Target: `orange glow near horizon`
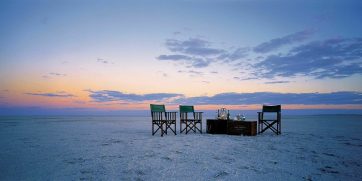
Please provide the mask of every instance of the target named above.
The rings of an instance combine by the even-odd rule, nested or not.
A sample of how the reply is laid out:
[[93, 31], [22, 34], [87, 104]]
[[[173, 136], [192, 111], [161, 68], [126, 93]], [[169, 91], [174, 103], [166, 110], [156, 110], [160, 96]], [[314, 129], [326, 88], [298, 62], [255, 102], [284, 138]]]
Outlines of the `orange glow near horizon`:
[[[33, 87], [28, 85], [24, 87], [18, 87], [17, 91], [8, 90], [4, 92], [1, 101], [7, 103], [4, 105], [15, 106], [35, 106], [51, 108], [87, 108], [105, 110], [149, 110], [149, 103], [166, 104], [167, 110], [178, 110], [178, 105], [173, 103], [154, 101], [132, 102], [122, 101], [96, 102], [89, 97], [89, 92], [78, 88], [64, 87], [62, 90], [74, 96], [66, 97], [47, 97], [31, 95], [26, 93], [36, 93], [55, 92], [60, 89], [56, 87], [45, 86], [44, 91], [40, 91], [39, 87]], [[331, 109], [354, 110], [362, 110], [362, 105], [358, 104], [338, 104], [340, 105], [324, 104], [309, 105], [303, 104], [282, 104], [283, 109], [288, 110], [315, 109]], [[260, 104], [255, 104], [225, 105], [221, 104], [215, 105], [210, 104], [206, 105], [200, 105], [196, 104], [194, 109], [201, 110], [216, 110], [224, 107], [230, 110], [260, 110], [262, 105]]]

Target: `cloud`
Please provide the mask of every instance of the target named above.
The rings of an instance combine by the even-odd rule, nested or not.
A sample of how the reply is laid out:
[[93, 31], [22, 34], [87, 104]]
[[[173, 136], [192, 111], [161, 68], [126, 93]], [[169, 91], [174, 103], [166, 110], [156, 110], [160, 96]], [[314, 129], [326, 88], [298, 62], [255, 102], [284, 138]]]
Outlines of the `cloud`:
[[166, 73], [162, 71], [158, 71], [156, 72], [164, 77], [167, 77], [170, 76]]
[[169, 51], [170, 51], [176, 54], [162, 55], [155, 57], [159, 60], [178, 61], [185, 63], [187, 68], [200, 68], [207, 67], [213, 61], [216, 56], [220, 56], [221, 53], [226, 52], [223, 49], [211, 48], [211, 43], [205, 40], [197, 38], [191, 38], [184, 41], [173, 39], [168, 39], [165, 44]]
[[221, 48], [214, 48], [211, 42], [198, 38], [190, 38], [186, 40], [167, 39], [165, 44], [167, 49], [172, 53], [167, 55], [165, 54], [155, 57], [159, 60], [165, 60], [185, 63], [187, 68], [201, 68], [208, 67], [211, 63], [220, 61], [221, 62], [230, 62], [238, 60], [247, 56], [250, 49], [248, 48], [238, 48], [234, 50], [232, 49], [229, 50]]
[[181, 60], [190, 60], [193, 58], [188, 56], [183, 55], [179, 55], [175, 54], [176, 55], [161, 55], [156, 58], [159, 60], [172, 60], [176, 61]]
[[44, 78], [61, 77], [63, 77], [68, 76], [66, 74], [54, 72], [51, 72], [47, 74], [42, 76]]
[[101, 58], [97, 58], [97, 62], [99, 63], [106, 64], [115, 64], [112, 62]]
[[188, 67], [188, 68], [192, 68], [192, 67], [196, 68], [200, 68], [207, 67], [211, 62], [211, 60], [198, 59], [194, 59], [191, 65], [189, 66]]
[[337, 105], [346, 104], [362, 104], [362, 92], [351, 92], [346, 91], [346, 92], [317, 93], [282, 93], [266, 92], [244, 93], [225, 93], [217, 94], [213, 96], [209, 96], [189, 97], [190, 98], [185, 97], [174, 100], [175, 103], [182, 104], [199, 104], [204, 105], [221, 104], [228, 105], [251, 104], [302, 104], [306, 105], [325, 104], [330, 105], [339, 104]]
[[328, 78], [343, 78], [351, 76], [355, 74], [362, 74], [362, 38], [352, 38], [350, 39], [331, 39], [323, 41], [317, 41], [296, 47], [292, 49], [285, 55], [282, 54], [269, 56], [260, 62], [253, 65], [256, 70], [254, 73], [258, 78], [273, 78], [278, 76], [282, 77], [309, 76], [317, 79]]
[[[310, 78], [319, 79], [329, 78], [334, 79], [348, 77], [357, 74], [362, 74], [362, 38], [347, 38], [329, 39], [322, 41], [314, 41], [303, 44], [298, 44], [294, 47], [288, 48], [286, 53], [272, 54], [249, 54], [252, 50], [258, 53], [263, 53], [272, 52], [283, 46], [302, 42], [309, 39], [314, 33], [314, 30], [307, 29], [265, 42], [253, 48], [244, 47], [232, 48], [227, 49], [221, 48], [215, 48], [211, 42], [200, 38], [190, 38], [185, 40], [167, 39], [165, 44], [167, 49], [172, 53], [160, 55], [156, 59], [161, 60], [177, 62], [182, 66], [189, 68], [204, 68], [216, 63], [223, 63], [229, 66], [234, 73], [242, 68], [243, 72], [233, 78], [239, 80], [267, 79], [282, 78], [288, 78], [302, 76], [306, 76]], [[271, 81], [266, 84], [281, 83], [285, 82], [275, 82]]]
[[247, 57], [250, 50], [250, 48], [239, 48], [235, 50], [230, 52], [226, 52], [222, 54], [217, 58], [223, 60], [226, 62], [232, 62], [236, 60], [238, 60], [242, 58]]
[[291, 81], [272, 81], [268, 82], [265, 82], [265, 84], [279, 84], [288, 83]]
[[166, 100], [178, 97], [183, 96], [182, 94], [164, 93], [141, 94], [129, 94], [117, 91], [109, 90], [104, 90], [98, 91], [86, 90], [90, 93], [89, 96], [93, 101], [100, 102], [122, 101], [136, 102], [149, 101], [166, 101]]
[[240, 81], [247, 80], [255, 80], [260, 78], [254, 77], [246, 77], [244, 78], [240, 77], [233, 77], [233, 79], [238, 80], [242, 80]]
[[203, 58], [199, 58], [191, 57], [183, 55], [178, 55], [174, 54], [176, 55], [161, 55], [156, 58], [159, 60], [164, 60], [185, 62], [190, 65], [187, 66], [197, 68], [207, 67], [210, 63], [212, 61], [208, 60], [204, 60]]
[[314, 33], [314, 31], [310, 30], [303, 30], [280, 38], [276, 38], [271, 40], [267, 42], [262, 43], [253, 48], [253, 51], [257, 53], [266, 53], [277, 49], [285, 45], [304, 41], [311, 37]]
[[70, 97], [75, 97], [74, 95], [61, 91], [60, 92], [54, 93], [26, 93], [24, 94], [35, 96], [51, 97], [59, 97], [63, 98]]
[[190, 39], [183, 41], [178, 40], [174, 39], [170, 39], [166, 40], [166, 46], [170, 51], [174, 52], [183, 53], [188, 55], [201, 56], [210, 56], [219, 55], [219, 54], [224, 52], [224, 50], [223, 49], [211, 48], [211, 43], [208, 41], [197, 38], [190, 38]]
[[178, 73], [186, 73], [193, 77], [196, 76], [202, 76], [205, 74], [203, 72], [192, 70], [185, 71], [181, 70], [179, 70]]
[[49, 75], [57, 76], [61, 76], [62, 77], [66, 76], [66, 74], [58, 73], [54, 72], [50, 72], [52, 73], [49, 73]]

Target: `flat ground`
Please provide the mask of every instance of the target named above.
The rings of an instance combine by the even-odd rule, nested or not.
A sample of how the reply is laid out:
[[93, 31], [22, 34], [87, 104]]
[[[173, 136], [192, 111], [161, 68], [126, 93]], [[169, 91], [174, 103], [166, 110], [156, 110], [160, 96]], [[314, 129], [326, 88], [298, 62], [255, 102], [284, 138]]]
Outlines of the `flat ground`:
[[149, 117], [2, 117], [0, 121], [0, 180], [91, 180], [107, 180], [111, 179], [134, 180], [300, 180], [362, 180], [362, 134], [359, 130], [362, 126], [362, 116], [287, 116], [283, 118], [283, 134], [279, 136], [267, 133], [255, 137], [201, 134], [156, 136], [151, 136], [151, 126]]

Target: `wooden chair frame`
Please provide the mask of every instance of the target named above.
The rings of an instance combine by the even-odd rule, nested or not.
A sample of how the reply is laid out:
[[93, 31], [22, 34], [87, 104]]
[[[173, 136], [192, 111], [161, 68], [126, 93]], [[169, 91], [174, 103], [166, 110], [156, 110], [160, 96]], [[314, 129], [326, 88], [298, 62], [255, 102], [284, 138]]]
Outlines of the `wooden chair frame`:
[[[263, 110], [262, 112], [258, 112], [258, 134], [260, 134], [264, 132], [268, 129], [272, 130], [272, 131], [278, 135], [281, 134], [281, 106], [279, 105], [273, 106], [269, 106], [263, 105]], [[276, 113], [277, 117], [276, 119], [264, 119], [264, 113], [267, 113]]]
[[[183, 133], [185, 130], [185, 134], [187, 134], [190, 132], [188, 131], [193, 131], [195, 134], [197, 131], [202, 134], [202, 113], [204, 112], [195, 112], [193, 106], [184, 106], [180, 105], [180, 133]], [[186, 127], [182, 128], [182, 126], [184, 123]], [[190, 118], [189, 116], [189, 112], [192, 116]], [[199, 124], [199, 128], [198, 126]]]
[[[152, 127], [152, 135], [154, 135], [159, 130], [161, 130], [161, 135], [162, 137], [165, 133], [167, 136], [167, 132], [169, 128], [176, 136], [176, 116], [177, 112], [166, 112], [165, 110], [165, 106], [163, 105], [159, 105], [151, 104], [150, 107], [151, 107]], [[174, 125], [174, 128], [172, 128], [172, 125]], [[157, 126], [156, 129], [155, 131], [155, 126]]]

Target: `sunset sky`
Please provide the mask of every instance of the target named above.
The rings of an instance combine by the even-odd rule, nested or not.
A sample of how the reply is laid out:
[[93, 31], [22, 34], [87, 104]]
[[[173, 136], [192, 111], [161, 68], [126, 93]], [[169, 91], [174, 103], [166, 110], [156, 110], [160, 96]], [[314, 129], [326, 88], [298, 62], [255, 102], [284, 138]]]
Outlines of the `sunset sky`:
[[20, 110], [79, 109], [102, 110], [149, 110], [149, 103], [159, 103], [168, 105], [171, 110], [180, 104], [197, 105], [199, 109], [216, 109], [223, 106], [233, 109], [259, 109], [261, 104], [282, 104], [284, 109], [352, 109], [362, 112], [362, 1], [325, 1], [303, 0], [298, 1], [264, 0], [259, 1], [241, 0], [150, 1], [95, 1], [77, 0], [73, 1], [21, 0], [1, 0], [0, 8], [0, 109], [13, 111]]

